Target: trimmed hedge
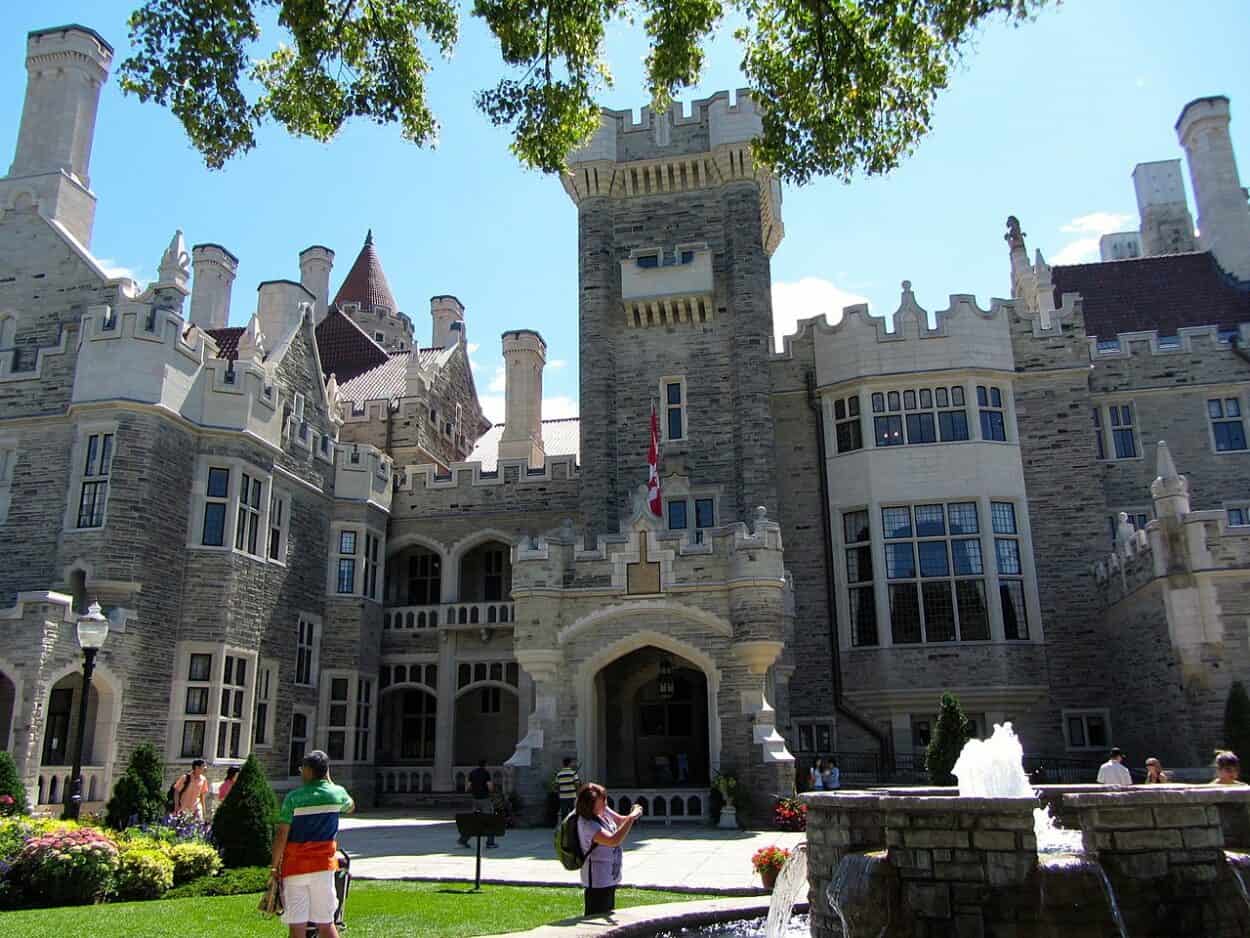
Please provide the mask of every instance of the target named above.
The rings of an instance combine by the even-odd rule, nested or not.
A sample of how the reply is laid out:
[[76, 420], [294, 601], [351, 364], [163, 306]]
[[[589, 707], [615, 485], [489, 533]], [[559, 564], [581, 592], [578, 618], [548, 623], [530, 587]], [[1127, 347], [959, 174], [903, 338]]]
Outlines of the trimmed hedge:
[[177, 886], [166, 893], [164, 898], [171, 899], [237, 895], [262, 892], [267, 888], [269, 877], [269, 866], [255, 866], [228, 869], [216, 876], [203, 877], [181, 886]]
[[173, 885], [175, 864], [163, 850], [153, 847], [137, 847], [131, 846], [121, 852], [117, 876], [117, 898], [125, 900], [148, 900], [160, 898]]

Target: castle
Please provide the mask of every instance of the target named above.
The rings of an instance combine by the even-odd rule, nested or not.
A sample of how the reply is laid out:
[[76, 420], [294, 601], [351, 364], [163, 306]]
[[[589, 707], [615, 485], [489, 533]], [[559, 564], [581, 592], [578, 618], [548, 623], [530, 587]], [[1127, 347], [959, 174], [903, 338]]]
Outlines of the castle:
[[[482, 414], [467, 355], [468, 312], [454, 295], [433, 296], [428, 347], [392, 294], [371, 235], [333, 296], [335, 251], [312, 245], [298, 256], [298, 278], [262, 282], [244, 327], [229, 326], [237, 260], [225, 246], [170, 240], [150, 286], [107, 276], [90, 247], [95, 199], [88, 173], [95, 113], [113, 51], [92, 29], [70, 25], [29, 34], [27, 91], [15, 158], [0, 191], [0, 736], [39, 805], [64, 800], [79, 713], [85, 707], [84, 800], [100, 803], [135, 745], [156, 742], [172, 774], [201, 757], [215, 776], [254, 753], [279, 788], [292, 784], [303, 751], [322, 747], [362, 803], [402, 803], [462, 790], [468, 769], [483, 758], [531, 817], [541, 813], [548, 778], [564, 756], [667, 823], [707, 817], [714, 773], [734, 773], [760, 804], [791, 787], [814, 754], [838, 752], [848, 783], [916, 771], [942, 690], [955, 691], [979, 732], [1011, 719], [1033, 755], [1054, 767], [1095, 764], [1112, 744], [1180, 766], [1200, 766], [1218, 742], [1230, 682], [1250, 676], [1250, 214], [1231, 151], [1227, 98], [1198, 98], [1176, 125], [1198, 203], [1196, 236], [1177, 161], [1143, 164], [1134, 172], [1142, 229], [1104, 238], [1104, 262], [1055, 268], [1028, 253], [1019, 222], [1008, 220], [1009, 297], [982, 307], [963, 294], [930, 317], [905, 283], [892, 323], [854, 306], [835, 324], [813, 317], [773, 352], [770, 258], [784, 236], [780, 184], [751, 158], [760, 117], [749, 96], [721, 94], [661, 113], [608, 112], [563, 179], [579, 228], [580, 421], [542, 419], [543, 336], [525, 327], [503, 333], [507, 419], [495, 427]], [[85, 701], [74, 623], [96, 601], [112, 626]], [[643, 493], [651, 407], [660, 417], [663, 517], [651, 514]]]

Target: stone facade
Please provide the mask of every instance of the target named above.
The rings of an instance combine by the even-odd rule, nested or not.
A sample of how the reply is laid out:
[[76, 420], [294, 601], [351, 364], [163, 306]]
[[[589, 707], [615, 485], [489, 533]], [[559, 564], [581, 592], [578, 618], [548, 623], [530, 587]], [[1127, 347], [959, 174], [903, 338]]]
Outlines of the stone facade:
[[[74, 26], [31, 36], [32, 96], [61, 105], [24, 112], [15, 172], [0, 181], [0, 588], [0, 731], [40, 804], [63, 798], [78, 707], [88, 707], [87, 797], [102, 798], [120, 762], [145, 739], [163, 747], [171, 775], [197, 755], [217, 774], [254, 751], [280, 787], [303, 749], [323, 747], [364, 801], [398, 802], [463, 791], [468, 770], [482, 759], [532, 819], [543, 814], [548, 778], [566, 755], [665, 822], [707, 818], [716, 773], [733, 774], [763, 811], [818, 754], [838, 752], [847, 785], [916, 771], [941, 691], [955, 690], [980, 731], [1011, 719], [1037, 759], [1095, 763], [1112, 742], [1193, 766], [1217, 743], [1228, 684], [1246, 675], [1249, 460], [1250, 366], [1233, 338], [1250, 343], [1250, 288], [1219, 268], [1237, 253], [1229, 237], [1206, 232], [1214, 253], [1184, 254], [1160, 230], [1184, 215], [1161, 183], [1143, 196], [1146, 258], [1052, 270], [1009, 224], [1010, 297], [981, 306], [962, 294], [930, 317], [905, 281], [892, 324], [853, 307], [836, 324], [808, 319], [773, 353], [769, 259], [784, 235], [779, 185], [750, 155], [760, 116], [748, 95], [719, 95], [662, 113], [609, 112], [564, 179], [579, 224], [580, 423], [541, 420], [545, 342], [530, 328], [503, 334], [508, 420], [494, 428], [483, 416], [468, 357], [465, 305], [447, 293], [430, 298], [431, 346], [420, 348], [388, 285], [370, 235], [331, 301], [334, 251], [315, 244], [299, 254], [297, 278], [263, 282], [243, 327], [228, 327], [237, 259], [224, 247], [171, 239], [150, 287], [107, 277], [89, 250], [91, 213], [60, 191], [85, 193], [94, 96], [41, 68], [51, 44], [85, 69], [107, 70], [112, 50], [91, 32]], [[1216, 273], [1192, 305], [1167, 304], [1180, 329], [1106, 334], [1108, 296], [1089, 267], [1162, 276], [1198, 259]], [[79, 700], [74, 618], [97, 599], [113, 623], [88, 700]], [[1153, 460], [1163, 438], [1202, 501], [1191, 511]], [[643, 494], [652, 413], [657, 423], [661, 513], [652, 513]], [[1221, 148], [1206, 148], [1196, 173], [1225, 177]], [[1113, 538], [1112, 520], [1123, 510], [1148, 534]], [[1207, 185], [1213, 220], [1237, 214]], [[1217, 135], [1223, 108], [1202, 117]]]

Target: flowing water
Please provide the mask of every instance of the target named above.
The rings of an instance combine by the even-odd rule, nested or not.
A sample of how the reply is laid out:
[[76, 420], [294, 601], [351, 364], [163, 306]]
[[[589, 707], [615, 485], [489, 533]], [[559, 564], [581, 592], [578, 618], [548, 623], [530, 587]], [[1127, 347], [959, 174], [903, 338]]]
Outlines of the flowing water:
[[1092, 864], [1099, 877], [1108, 901], [1113, 920], [1116, 926], [1119, 938], [1128, 938], [1128, 932], [1113, 889], [1104, 869], [1099, 864]]
[[1247, 887], [1242, 870], [1242, 863], [1248, 858], [1243, 854], [1235, 854], [1228, 852], [1228, 864], [1234, 876], [1240, 894], [1247, 907], [1250, 912], [1250, 892]]
[[842, 938], [851, 938], [854, 926], [861, 938], [882, 938], [888, 930], [891, 916], [891, 902], [881, 902], [882, 894], [873, 895], [873, 878], [880, 865], [886, 862], [885, 851], [849, 854], [843, 857], [826, 891], [826, 900], [838, 919], [842, 930]]
[[773, 889], [765, 933], [766, 938], [783, 938], [795, 905], [808, 888], [808, 875], [807, 848], [805, 844], [800, 844], [792, 849], [789, 857], [779, 873]]
[[[1036, 795], [1023, 768], [1023, 751], [1021, 743], [1009, 723], [996, 724], [989, 740], [970, 740], [964, 747], [952, 771], [959, 781], [959, 796], [990, 798], [1016, 797], [1035, 799]], [[1081, 832], [1058, 827], [1046, 806], [1034, 809], [1034, 827], [1039, 853], [1079, 853], [1083, 849]]]

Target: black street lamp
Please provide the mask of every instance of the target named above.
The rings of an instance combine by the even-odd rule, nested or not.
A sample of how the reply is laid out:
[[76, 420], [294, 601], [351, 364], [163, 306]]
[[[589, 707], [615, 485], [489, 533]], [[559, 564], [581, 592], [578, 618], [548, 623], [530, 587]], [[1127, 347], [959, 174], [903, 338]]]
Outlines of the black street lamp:
[[70, 787], [67, 794], [63, 816], [64, 820], [78, 820], [83, 798], [82, 755], [85, 738], [86, 719], [92, 675], [94, 670], [96, 656], [108, 635], [109, 620], [102, 612], [99, 602], [93, 602], [85, 615], [79, 617], [77, 625], [77, 638], [84, 655], [82, 688], [79, 706], [75, 751]]

